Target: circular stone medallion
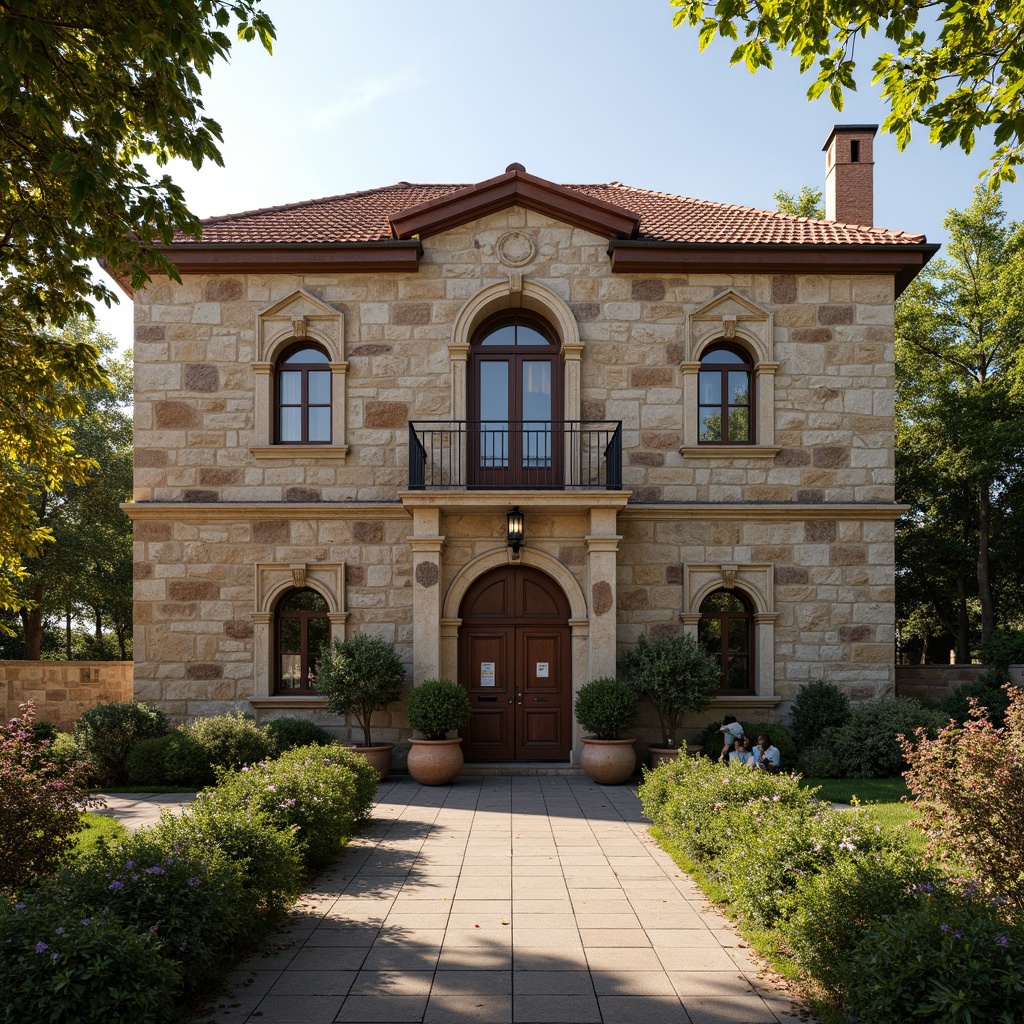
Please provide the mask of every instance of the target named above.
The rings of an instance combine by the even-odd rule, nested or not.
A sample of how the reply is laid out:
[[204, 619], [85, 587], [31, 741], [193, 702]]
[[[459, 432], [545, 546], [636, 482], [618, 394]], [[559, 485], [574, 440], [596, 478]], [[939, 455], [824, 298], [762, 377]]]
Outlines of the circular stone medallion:
[[521, 267], [533, 261], [536, 255], [536, 243], [531, 237], [519, 231], [510, 231], [500, 237], [497, 242], [497, 254], [502, 264], [511, 267]]

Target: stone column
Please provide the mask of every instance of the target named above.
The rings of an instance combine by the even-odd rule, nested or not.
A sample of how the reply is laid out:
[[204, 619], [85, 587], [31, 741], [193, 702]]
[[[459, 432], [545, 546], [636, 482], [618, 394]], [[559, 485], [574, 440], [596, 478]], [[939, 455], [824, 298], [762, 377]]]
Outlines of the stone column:
[[778, 613], [759, 612], [753, 615], [754, 625], [754, 652], [756, 660], [756, 675], [755, 682], [758, 697], [774, 697], [775, 652], [774, 629]]
[[774, 383], [779, 363], [765, 363], [754, 366], [754, 389], [757, 412], [757, 421], [754, 439], [757, 444], [766, 445], [775, 445], [774, 425], [775, 427]]
[[[562, 345], [561, 356], [563, 365], [564, 387], [564, 405], [563, 418], [570, 423], [581, 420], [581, 366], [583, 346], [582, 342], [567, 342]], [[563, 443], [564, 447], [564, 477], [566, 485], [582, 484], [579, 450], [583, 435], [575, 435], [571, 426], [564, 431]]]
[[350, 365], [346, 362], [332, 362], [328, 365], [331, 371], [332, 423], [332, 432], [331, 441], [333, 446], [347, 450], [347, 372]]
[[270, 445], [273, 440], [271, 425], [271, 402], [272, 382], [271, 378], [272, 364], [268, 362], [251, 363], [256, 380], [255, 385], [255, 445], [260, 446]]
[[616, 580], [617, 576], [617, 548], [621, 538], [616, 532], [616, 509], [592, 508], [590, 512], [590, 532], [585, 538], [588, 557], [588, 568], [590, 616], [589, 651], [589, 679], [616, 674], [617, 624]]
[[[574, 706], [576, 695], [583, 684], [588, 681], [590, 619], [570, 619], [571, 640], [572, 701]], [[583, 730], [573, 715], [572, 751], [570, 759], [572, 764], [579, 765], [581, 756]]]
[[410, 538], [413, 566], [413, 681], [415, 685], [440, 675], [441, 589], [441, 555], [445, 539], [440, 533], [440, 510], [436, 508], [415, 508], [413, 515], [413, 534]]
[[696, 446], [698, 442], [698, 424], [699, 412], [698, 407], [700, 362], [688, 362], [680, 364], [682, 379], [683, 435], [683, 446], [690, 447]]
[[440, 662], [439, 677], [458, 681], [458, 631], [462, 620], [458, 618], [448, 619], [440, 619]]

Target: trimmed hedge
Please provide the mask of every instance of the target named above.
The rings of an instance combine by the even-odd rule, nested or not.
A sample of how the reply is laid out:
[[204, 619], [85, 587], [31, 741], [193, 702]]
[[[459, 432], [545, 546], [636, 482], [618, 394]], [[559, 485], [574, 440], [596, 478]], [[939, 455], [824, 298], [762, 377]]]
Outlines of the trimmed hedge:
[[0, 1024], [21, 1024], [27, 1020], [90, 1024], [124, 1020], [139, 1024], [166, 1024], [179, 1018], [183, 999], [195, 995], [218, 980], [300, 892], [306, 866], [318, 866], [337, 854], [369, 815], [376, 789], [376, 774], [362, 758], [341, 747], [296, 747], [277, 759], [234, 771], [222, 770], [220, 786], [202, 793], [194, 806], [179, 815], [167, 814], [154, 826], [138, 830], [116, 845], [98, 848], [11, 901], [0, 900]]
[[142, 702], [112, 702], [93, 706], [86, 710], [75, 724], [74, 737], [80, 752], [93, 764], [99, 783], [107, 785], [120, 784], [126, 780], [126, 761], [133, 746], [141, 740], [160, 736], [168, 732], [168, 722], [163, 712], [155, 706]]

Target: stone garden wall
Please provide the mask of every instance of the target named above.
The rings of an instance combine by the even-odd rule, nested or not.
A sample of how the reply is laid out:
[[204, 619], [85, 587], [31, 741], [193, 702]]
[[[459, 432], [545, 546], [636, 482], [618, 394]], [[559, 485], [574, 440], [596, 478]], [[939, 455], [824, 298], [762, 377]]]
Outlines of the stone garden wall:
[[41, 661], [0, 661], [0, 711], [5, 722], [19, 713], [19, 705], [27, 701], [35, 701], [38, 720], [51, 722], [64, 731], [69, 731], [78, 717], [94, 704], [132, 700], [133, 662]]

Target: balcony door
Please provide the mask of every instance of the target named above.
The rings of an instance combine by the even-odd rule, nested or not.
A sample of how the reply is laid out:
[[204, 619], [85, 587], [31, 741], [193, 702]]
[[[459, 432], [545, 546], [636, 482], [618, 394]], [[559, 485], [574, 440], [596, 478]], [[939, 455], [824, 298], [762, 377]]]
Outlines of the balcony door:
[[562, 484], [562, 392], [560, 348], [555, 331], [540, 317], [521, 311], [514, 314], [502, 313], [485, 321], [476, 334], [470, 353], [469, 438], [469, 486], [484, 488], [557, 487]]
[[466, 761], [568, 761], [571, 743], [572, 723], [569, 605], [560, 588], [552, 579], [534, 568], [509, 566], [490, 571], [474, 583], [463, 600], [460, 612], [459, 645], [459, 677], [471, 700], [472, 716], [462, 733]]

